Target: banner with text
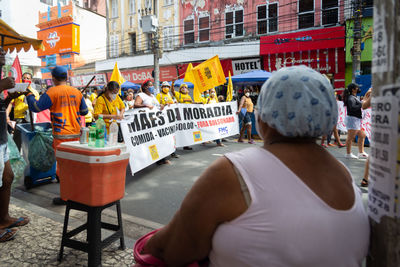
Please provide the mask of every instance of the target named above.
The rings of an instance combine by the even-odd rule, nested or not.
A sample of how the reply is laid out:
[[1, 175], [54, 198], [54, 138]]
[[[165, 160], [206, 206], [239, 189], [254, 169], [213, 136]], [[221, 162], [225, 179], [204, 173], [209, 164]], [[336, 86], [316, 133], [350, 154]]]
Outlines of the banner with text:
[[171, 154], [178, 147], [188, 146], [218, 139], [238, 134], [239, 130], [238, 116], [236, 115], [237, 107], [236, 102], [226, 102], [222, 103], [204, 105], [192, 104], [177, 104], [164, 108], [162, 111], [153, 109], [136, 109], [125, 112], [124, 121], [121, 121], [121, 126], [126, 146], [130, 154], [130, 165], [132, 174]]

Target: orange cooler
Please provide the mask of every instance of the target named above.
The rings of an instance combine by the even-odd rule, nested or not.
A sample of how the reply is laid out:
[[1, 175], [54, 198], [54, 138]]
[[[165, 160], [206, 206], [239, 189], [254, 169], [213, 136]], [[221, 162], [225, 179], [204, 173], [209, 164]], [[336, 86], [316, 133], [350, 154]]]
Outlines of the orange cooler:
[[123, 198], [125, 190], [126, 169], [129, 161], [129, 154], [126, 150], [125, 145], [119, 145], [101, 148], [90, 147], [86, 144], [80, 144], [78, 140], [71, 142], [64, 142], [57, 147], [56, 156], [59, 170], [60, 188], [60, 195], [63, 200], [70, 200], [90, 206], [102, 206]]

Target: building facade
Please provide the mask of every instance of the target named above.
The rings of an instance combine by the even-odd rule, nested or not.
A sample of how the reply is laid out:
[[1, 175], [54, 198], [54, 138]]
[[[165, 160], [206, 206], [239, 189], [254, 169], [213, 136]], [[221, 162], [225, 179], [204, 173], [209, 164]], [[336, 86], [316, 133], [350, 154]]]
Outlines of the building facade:
[[[362, 3], [362, 12], [361, 35], [361, 55], [360, 74], [356, 76], [356, 82], [362, 85], [361, 89], [364, 94], [369, 88], [371, 84], [372, 53], [372, 49], [373, 25], [373, 0], [369, 0]], [[348, 5], [347, 7], [350, 12], [346, 18], [346, 76], [345, 74], [346, 85], [352, 82], [353, 69], [352, 62], [353, 64], [352, 55], [353, 48], [354, 26], [354, 7], [351, 1], [348, 1]]]
[[[183, 0], [179, 1], [165, 0], [156, 1], [138, 0], [109, 0], [110, 6], [112, 1], [119, 7], [134, 2], [138, 11], [133, 20], [137, 23], [132, 30], [136, 35], [136, 40], [127, 35], [124, 27], [127, 23], [117, 18], [124, 15], [119, 11], [115, 11], [117, 21], [110, 18], [109, 28], [117, 30], [110, 30], [110, 53], [111, 58], [96, 63], [96, 71], [110, 73], [116, 61], [128, 81], [139, 83], [150, 77], [154, 64], [151, 38], [142, 33], [140, 23], [143, 9], [152, 10], [159, 20], [160, 43], [163, 51], [160, 60], [160, 80], [170, 80], [183, 75], [189, 63], [197, 64], [215, 55], [219, 55], [226, 77], [230, 71], [233, 75], [258, 69], [273, 71], [280, 67], [305, 64], [328, 75], [336, 89], [344, 88], [345, 76], [345, 0], [274, 0], [266, 1], [262, 0], [246, 1], [242, 0], [202, 1]], [[111, 37], [118, 30], [120, 35], [116, 37]], [[122, 45], [115, 50], [113, 43]], [[124, 43], [127, 39], [131, 44]], [[114, 8], [109, 8], [110, 13]], [[115, 27], [110, 26], [113, 22]]]
[[38, 50], [38, 56], [41, 60], [41, 67], [42, 78], [49, 80], [51, 77], [51, 68], [57, 65], [65, 66], [69, 71], [69, 76], [74, 76], [73, 69], [80, 67], [88, 63], [106, 58], [106, 52], [103, 45], [106, 41], [106, 18], [90, 10], [77, 6], [74, 2], [70, 1], [67, 5], [58, 4], [52, 7], [48, 6], [44, 12], [39, 12], [39, 18], [37, 38], [43, 40], [45, 51]]

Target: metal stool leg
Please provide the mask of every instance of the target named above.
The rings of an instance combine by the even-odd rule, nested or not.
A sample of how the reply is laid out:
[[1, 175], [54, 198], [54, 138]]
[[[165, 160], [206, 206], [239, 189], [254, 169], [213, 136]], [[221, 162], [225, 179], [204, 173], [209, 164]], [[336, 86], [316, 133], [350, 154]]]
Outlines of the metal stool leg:
[[65, 213], [64, 224], [63, 228], [63, 232], [62, 236], [61, 245], [59, 253], [57, 260], [60, 262], [61, 262], [63, 257], [64, 241], [65, 241], [68, 227], [69, 216], [70, 208], [69, 204], [67, 202]]
[[117, 214], [119, 230], [120, 232], [120, 249], [123, 250], [126, 248], [125, 246], [123, 230], [122, 216], [121, 213], [120, 201], [118, 200], [116, 203]]
[[87, 229], [88, 241], [89, 245], [88, 246], [88, 266], [92, 267], [92, 266], [96, 267], [101, 266], [101, 256], [102, 252], [101, 247], [101, 213], [102, 209], [98, 207], [91, 207], [88, 212], [88, 225]]

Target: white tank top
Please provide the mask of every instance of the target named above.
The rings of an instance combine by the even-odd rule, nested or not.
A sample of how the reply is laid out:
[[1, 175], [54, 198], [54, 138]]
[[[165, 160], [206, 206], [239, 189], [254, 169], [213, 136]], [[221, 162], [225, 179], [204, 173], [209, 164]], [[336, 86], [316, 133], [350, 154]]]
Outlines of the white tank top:
[[154, 95], [149, 96], [146, 94], [141, 92], [137, 95], [140, 96], [143, 102], [143, 104], [147, 106], [150, 105], [154, 106], [159, 107], [160, 105], [158, 101]]
[[209, 255], [210, 261], [210, 266], [233, 267], [255, 266], [266, 267], [359, 267], [367, 253], [369, 241], [369, 222], [363, 206], [360, 191], [354, 183], [355, 201], [352, 208], [344, 211], [333, 209], [322, 200], [285, 165], [271, 153], [262, 148], [251, 148], [240, 151], [226, 154], [227, 158], [236, 166], [249, 190], [251, 202], [247, 210], [241, 215], [232, 221], [221, 224], [214, 234], [212, 242], [212, 249]]

